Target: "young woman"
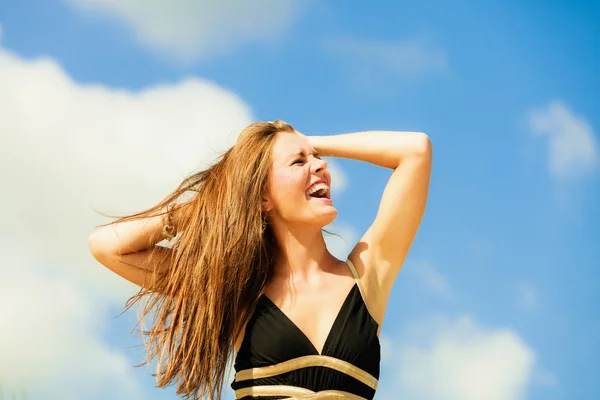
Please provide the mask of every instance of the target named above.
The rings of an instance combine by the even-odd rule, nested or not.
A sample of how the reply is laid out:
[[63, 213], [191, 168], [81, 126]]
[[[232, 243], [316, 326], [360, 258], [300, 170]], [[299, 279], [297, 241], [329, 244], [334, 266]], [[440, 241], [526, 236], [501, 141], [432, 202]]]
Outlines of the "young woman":
[[[427, 135], [413, 132], [363, 132], [332, 136], [304, 136], [282, 121], [254, 123], [243, 130], [236, 143], [212, 167], [189, 177], [170, 195], [153, 208], [98, 228], [89, 238], [90, 251], [99, 262], [142, 288], [129, 302], [128, 307], [146, 296], [140, 323], [152, 312], [154, 319], [148, 333], [148, 360], [158, 358], [158, 387], [177, 384], [177, 393], [186, 398], [220, 398], [228, 362], [233, 360], [236, 373], [232, 386], [238, 399], [325, 398], [373, 399], [378, 382], [380, 357], [379, 335], [392, 286], [412, 243], [425, 210], [433, 152]], [[382, 196], [375, 220], [344, 262], [328, 253], [321, 230], [338, 215], [330, 196], [331, 177], [322, 156], [340, 157], [364, 161], [394, 170]], [[174, 241], [171, 247], [155, 246], [165, 237]], [[182, 195], [194, 192], [190, 201], [179, 201]]]

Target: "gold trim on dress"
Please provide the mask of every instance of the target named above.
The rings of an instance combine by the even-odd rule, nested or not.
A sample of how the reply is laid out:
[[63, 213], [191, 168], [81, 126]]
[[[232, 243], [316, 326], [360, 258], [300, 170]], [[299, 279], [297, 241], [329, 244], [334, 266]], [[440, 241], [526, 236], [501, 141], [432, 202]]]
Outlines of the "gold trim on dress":
[[293, 386], [279, 385], [266, 385], [264, 386], [254, 386], [235, 390], [236, 397], [239, 399], [248, 396], [296, 396], [311, 395], [315, 393], [315, 392], [308, 389]]
[[347, 392], [335, 390], [326, 390], [324, 391], [320, 391], [313, 394], [292, 398], [286, 400], [316, 400], [314, 399], [323, 400], [339, 400], [343, 399], [358, 400], [368, 400], [360, 396]]
[[247, 396], [295, 396], [293, 397], [288, 397], [288, 400], [322, 400], [335, 399], [339, 400], [343, 399], [358, 400], [367, 400], [360, 396], [347, 392], [335, 390], [327, 390], [315, 392], [308, 389], [293, 386], [279, 385], [267, 385], [265, 386], [256, 386], [239, 389], [235, 391], [236, 398], [240, 399]]
[[235, 378], [237, 382], [252, 379], [264, 378], [278, 375], [289, 372], [293, 370], [310, 367], [326, 367], [331, 368], [348, 375], [356, 379], [375, 390], [377, 389], [378, 383], [377, 379], [367, 372], [357, 367], [350, 363], [333, 357], [320, 355], [310, 355], [292, 359], [281, 363], [269, 366], [248, 369], [237, 372]]
[[370, 312], [370, 310], [368, 306], [366, 295], [362, 286], [360, 278], [358, 272], [355, 267], [353, 262], [348, 258], [347, 257], [346, 263], [349, 267], [361, 294], [361, 296], [369, 314], [373, 315], [375, 315]]

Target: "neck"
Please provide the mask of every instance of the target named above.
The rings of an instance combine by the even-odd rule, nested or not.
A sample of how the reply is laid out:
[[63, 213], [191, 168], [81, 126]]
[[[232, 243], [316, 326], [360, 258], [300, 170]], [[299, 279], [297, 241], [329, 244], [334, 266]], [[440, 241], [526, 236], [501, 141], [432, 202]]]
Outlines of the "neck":
[[275, 267], [275, 275], [280, 278], [286, 279], [291, 278], [295, 280], [307, 280], [322, 271], [336, 260], [328, 251], [320, 228], [303, 226], [302, 227], [278, 226], [273, 226], [276, 239], [281, 252]]

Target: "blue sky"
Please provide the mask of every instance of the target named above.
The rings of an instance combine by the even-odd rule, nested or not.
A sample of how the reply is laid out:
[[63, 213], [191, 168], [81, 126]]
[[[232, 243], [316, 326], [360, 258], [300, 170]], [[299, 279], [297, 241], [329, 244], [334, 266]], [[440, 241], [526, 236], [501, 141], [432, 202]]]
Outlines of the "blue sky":
[[[174, 398], [174, 389], [155, 390], [151, 376], [130, 368], [135, 358], [124, 347], [136, 342], [127, 336], [135, 314], [112, 320], [132, 290], [86, 255], [86, 234], [100, 221], [91, 206], [106, 211], [138, 210], [167, 193], [192, 166], [211, 157], [203, 139], [222, 147], [226, 136], [251, 120], [284, 119], [306, 134], [323, 135], [375, 129], [425, 131], [434, 145], [434, 164], [429, 201], [421, 228], [393, 291], [382, 334], [384, 361], [378, 398], [437, 399], [463, 398], [590, 399], [599, 397], [600, 343], [600, 198], [598, 129], [600, 125], [600, 51], [597, 34], [600, 5], [594, 2], [436, 1], [372, 5], [335, 1], [265, 1], [250, 9], [241, 2], [199, 1], [192, 5], [183, 1], [150, 5], [134, 0], [122, 2], [76, 0], [3, 2], [0, 6], [0, 143], [4, 150], [1, 176], [21, 198], [1, 200], [17, 233], [2, 238], [8, 249], [1, 262], [8, 304], [18, 304], [18, 313], [5, 308], [21, 335], [5, 333], [0, 348], [13, 349], [15, 357], [0, 361], [0, 373], [7, 386], [27, 385], [32, 398], [57, 382], [74, 388], [65, 397], [90, 398]], [[390, 171], [348, 160], [331, 160], [340, 182], [333, 197], [340, 214], [337, 230], [349, 243], [358, 238], [371, 223]], [[15, 367], [18, 359], [36, 361], [34, 347], [55, 349], [33, 372]], [[43, 305], [53, 304], [37, 327], [56, 326], [47, 340], [29, 337]], [[81, 348], [57, 346], [50, 338], [68, 337]], [[349, 245], [334, 239], [331, 244], [342, 257]], [[162, 151], [174, 157], [170, 166], [156, 162]], [[32, 287], [47, 298], [22, 295]], [[80, 368], [101, 357], [103, 366]], [[161, 147], [165, 137], [174, 138], [173, 147]]]

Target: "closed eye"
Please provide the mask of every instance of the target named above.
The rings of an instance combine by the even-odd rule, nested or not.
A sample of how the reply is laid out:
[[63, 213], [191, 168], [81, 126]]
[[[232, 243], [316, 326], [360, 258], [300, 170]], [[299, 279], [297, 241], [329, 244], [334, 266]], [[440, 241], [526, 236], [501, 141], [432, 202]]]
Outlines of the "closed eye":
[[293, 165], [298, 164], [298, 163], [303, 164], [304, 162], [304, 160], [300, 159], [296, 160], [293, 162]]

